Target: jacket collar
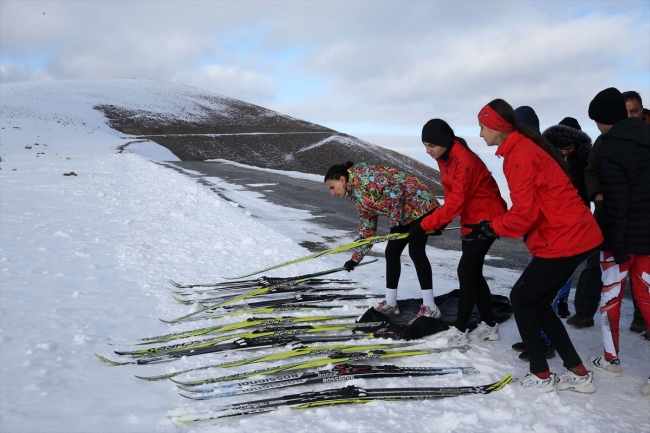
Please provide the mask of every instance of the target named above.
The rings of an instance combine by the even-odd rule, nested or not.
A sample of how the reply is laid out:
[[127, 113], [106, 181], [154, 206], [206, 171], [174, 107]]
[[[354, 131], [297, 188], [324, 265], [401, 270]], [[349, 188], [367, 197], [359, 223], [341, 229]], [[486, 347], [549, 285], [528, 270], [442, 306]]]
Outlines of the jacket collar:
[[498, 148], [495, 155], [502, 157], [510, 153], [518, 141], [519, 142], [523, 138], [524, 138], [523, 134], [522, 134], [517, 131], [515, 131], [510, 134]]

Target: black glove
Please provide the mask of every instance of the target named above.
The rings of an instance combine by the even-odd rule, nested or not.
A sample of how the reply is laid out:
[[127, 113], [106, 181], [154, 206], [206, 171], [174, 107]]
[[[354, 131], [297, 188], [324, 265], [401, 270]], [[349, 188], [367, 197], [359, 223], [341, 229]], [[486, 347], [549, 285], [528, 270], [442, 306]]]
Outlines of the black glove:
[[409, 238], [421, 237], [425, 236], [425, 232], [422, 228], [420, 224], [420, 220], [416, 220], [409, 225]]
[[358, 264], [359, 263], [353, 260], [350, 260], [346, 262], [345, 263], [343, 266], [348, 272], [352, 271]]
[[442, 235], [444, 230], [447, 226], [446, 224], [436, 229], [433, 233], [429, 233], [430, 236], [438, 236]]
[[497, 239], [500, 237], [489, 227], [489, 221], [482, 220], [476, 224], [464, 224], [463, 227], [472, 229], [472, 232], [464, 236], [463, 239], [468, 240], [480, 240]]

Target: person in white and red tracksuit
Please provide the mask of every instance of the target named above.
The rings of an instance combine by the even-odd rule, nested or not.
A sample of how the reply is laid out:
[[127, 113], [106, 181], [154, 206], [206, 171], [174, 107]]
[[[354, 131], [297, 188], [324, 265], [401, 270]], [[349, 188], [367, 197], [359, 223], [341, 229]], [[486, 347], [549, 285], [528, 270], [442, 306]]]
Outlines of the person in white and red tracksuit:
[[628, 118], [624, 96], [616, 88], [608, 88], [598, 93], [589, 106], [589, 115], [596, 123], [602, 134], [598, 158], [598, 166], [604, 200], [601, 220], [605, 241], [601, 248], [600, 260], [603, 284], [599, 306], [604, 344], [604, 355], [590, 358], [590, 364], [597, 370], [613, 376], [621, 376], [621, 367], [619, 357], [619, 319], [626, 278], [629, 272], [636, 301], [647, 326], [650, 322], [650, 227], [648, 223], [650, 212], [650, 127], [637, 117]]
[[[584, 205], [570, 179], [565, 161], [553, 151], [539, 133], [521, 124], [515, 124], [515, 112], [507, 102], [497, 98], [481, 109], [478, 116], [481, 135], [489, 146], [498, 146], [496, 155], [504, 158], [503, 169], [510, 191], [512, 206], [505, 214], [492, 220], [469, 225], [473, 230], [472, 234], [488, 238], [501, 236], [515, 238], [523, 237], [533, 258], [513, 287], [510, 297], [516, 322], [530, 361], [530, 372], [514, 382], [521, 387], [543, 391], [570, 390], [587, 393], [594, 392], [593, 374], [585, 368], [562, 323], [551, 307], [553, 299], [578, 266], [604, 240], [601, 232], [588, 207]], [[540, 328], [549, 336], [562, 360], [566, 369], [560, 376], [550, 372], [544, 351]]]
[[[501, 196], [496, 182], [481, 159], [469, 149], [465, 141], [461, 137], [456, 137], [451, 127], [442, 119], [432, 119], [423, 126], [422, 133], [422, 141], [428, 154], [437, 161], [444, 190], [444, 204], [411, 228], [409, 233], [440, 230], [460, 214], [461, 223], [477, 223], [481, 220], [491, 220], [505, 213], [508, 206]], [[453, 326], [441, 335], [447, 338], [449, 345], [460, 345], [472, 341], [499, 340], [498, 326], [494, 319], [490, 289], [483, 275], [483, 266], [485, 257], [495, 239], [469, 239], [465, 237], [462, 242], [462, 255], [457, 269], [460, 286], [457, 317]], [[478, 327], [468, 334], [467, 328], [474, 305], [478, 308], [482, 320]], [[462, 227], [461, 234], [468, 235], [472, 230]]]

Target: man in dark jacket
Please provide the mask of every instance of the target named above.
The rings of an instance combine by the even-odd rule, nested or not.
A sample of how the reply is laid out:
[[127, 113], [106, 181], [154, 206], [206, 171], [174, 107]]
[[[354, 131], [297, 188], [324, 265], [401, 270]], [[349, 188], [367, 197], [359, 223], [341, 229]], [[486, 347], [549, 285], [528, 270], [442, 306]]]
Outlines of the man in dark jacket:
[[632, 287], [640, 310], [647, 325], [650, 321], [650, 234], [648, 219], [650, 208], [650, 127], [636, 117], [628, 118], [624, 97], [616, 88], [608, 88], [596, 95], [589, 107], [589, 117], [594, 120], [602, 134], [598, 158], [598, 167], [603, 197], [603, 212], [600, 224], [605, 238], [600, 256], [603, 286], [599, 305], [605, 350], [603, 356], [592, 357], [590, 363], [593, 368], [610, 375], [620, 376], [621, 370], [619, 358], [619, 329], [620, 309], [628, 271], [633, 282]]
[[626, 102], [626, 108], [628, 113], [628, 117], [637, 117], [643, 121], [650, 126], [650, 110], [643, 108], [642, 101], [641, 97], [639, 93], [635, 91], [622, 92]]

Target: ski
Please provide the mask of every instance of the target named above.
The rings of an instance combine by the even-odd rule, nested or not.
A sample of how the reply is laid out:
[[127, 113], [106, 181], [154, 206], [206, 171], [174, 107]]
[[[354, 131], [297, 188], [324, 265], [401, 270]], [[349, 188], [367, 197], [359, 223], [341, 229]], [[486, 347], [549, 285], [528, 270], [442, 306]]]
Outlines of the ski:
[[[392, 365], [375, 366], [367, 365], [361, 365], [339, 364], [328, 370], [322, 370], [315, 372], [304, 372], [281, 376], [276, 380], [263, 379], [259, 380], [237, 383], [214, 388], [202, 389], [197, 387], [185, 389], [181, 386], [178, 386], [185, 391], [193, 392], [190, 394], [179, 393], [188, 399], [203, 400], [255, 393], [280, 388], [322, 383], [337, 382], [359, 379], [373, 379], [380, 378], [432, 376], [454, 374], [459, 373], [463, 375], [478, 374], [474, 367], [399, 367]], [[229, 389], [228, 391], [216, 392], [220, 389]]]
[[250, 318], [244, 321], [225, 325], [208, 327], [151, 337], [139, 338], [137, 345], [158, 343], [178, 339], [193, 337], [211, 333], [218, 333], [251, 327], [260, 327], [278, 325], [284, 325], [292, 323], [302, 323], [316, 321], [324, 321], [346, 319], [357, 317], [359, 315], [328, 315], [324, 316], [314, 316], [296, 317], [288, 316], [278, 317]]
[[369, 329], [383, 326], [385, 322], [369, 322], [359, 323], [355, 322], [349, 323], [325, 325], [309, 325], [282, 327], [273, 327], [249, 332], [230, 334], [206, 339], [150, 348], [131, 351], [113, 351], [119, 355], [128, 355], [140, 357], [145, 356], [153, 356], [161, 354], [182, 353], [186, 355], [191, 355], [193, 351], [211, 346], [224, 341], [244, 338], [279, 337], [284, 336], [323, 332], [350, 330]]
[[[317, 287], [297, 285], [296, 286], [280, 287], [257, 296], [263, 296], [284, 293], [309, 293], [332, 292], [347, 292], [362, 289], [367, 289], [367, 287]], [[209, 304], [219, 303], [226, 301], [236, 296], [231, 294], [226, 295], [189, 299], [182, 299], [173, 294], [172, 295], [173, 299], [180, 303], [187, 305], [198, 304], [206, 309], [213, 306]]]
[[[513, 377], [509, 374], [498, 381], [487, 385], [451, 387], [432, 387], [422, 388], [418, 387], [402, 388], [364, 388], [351, 385], [346, 387], [319, 391], [313, 391], [235, 404], [226, 405], [214, 408], [204, 414], [172, 415], [179, 422], [190, 422], [205, 421], [243, 415], [275, 411], [284, 406], [288, 406], [292, 409], [301, 409], [331, 405], [365, 403], [377, 400], [393, 401], [398, 400], [429, 399], [438, 399], [480, 394], [485, 395], [501, 390], [512, 381]], [[226, 412], [220, 415], [215, 412]]]
[[[311, 260], [316, 258], [341, 252], [356, 248], [361, 246], [385, 242], [407, 238], [409, 233], [394, 233], [381, 236], [375, 236], [357, 239], [350, 243], [346, 244], [301, 258], [286, 262], [236, 277], [221, 277], [225, 279], [231, 280], [244, 278], [264, 272]], [[442, 230], [457, 230], [461, 227], [454, 227], [452, 228], [446, 228]], [[436, 231], [429, 232], [426, 234], [432, 234]]]
[[[269, 277], [263, 276], [259, 278], [250, 280], [232, 281], [213, 283], [197, 284], [183, 285], [171, 279], [168, 280], [170, 284], [176, 288], [183, 289], [191, 289], [197, 287], [201, 289], [195, 290], [194, 292], [208, 291], [213, 290], [227, 290], [237, 288], [248, 288], [276, 284], [285, 280], [298, 278], [300, 277]], [[315, 278], [309, 281], [313, 284], [325, 284], [334, 283], [345, 284], [354, 283], [354, 281], [350, 279], [325, 279]], [[206, 287], [206, 291], [202, 289]]]
[[[305, 305], [297, 304], [292, 306], [292, 305], [273, 307], [265, 307], [249, 310], [242, 309], [231, 312], [188, 320], [187, 322], [191, 321], [213, 319], [217, 319], [237, 316], [249, 314], [256, 314], [281, 313], [291, 312], [328, 310], [340, 308], [345, 308], [350, 306], [344, 305], [321, 306], [317, 305]], [[356, 306], [355, 304], [354, 308], [365, 309], [369, 308], [369, 306]]]
[[128, 361], [114, 361], [96, 353], [96, 357], [105, 363], [116, 366], [125, 365], [144, 365], [152, 363], [170, 361], [176, 360], [185, 356], [189, 356], [213, 353], [219, 353], [282, 347], [297, 344], [306, 344], [330, 342], [346, 342], [360, 340], [369, 340], [377, 338], [373, 334], [340, 335], [295, 335], [276, 337], [244, 338], [237, 339], [232, 342], [223, 343], [200, 349], [193, 350], [186, 353], [182, 352], [139, 358]]
[[227, 368], [244, 365], [278, 360], [303, 356], [309, 356], [329, 354], [344, 353], [353, 351], [366, 350], [389, 349], [394, 348], [407, 347], [412, 345], [412, 343], [399, 343], [397, 344], [381, 343], [375, 344], [336, 344], [328, 346], [297, 346], [287, 351], [268, 355], [262, 355], [246, 358], [239, 360], [226, 362], [183, 370], [178, 371], [157, 376], [134, 376], [140, 379], [149, 381], [172, 377], [194, 371], [200, 371], [215, 368]]
[[232, 280], [244, 278], [264, 272], [311, 260], [320, 257], [345, 251], [362, 246], [372, 244], [386, 242], [393, 240], [403, 239], [407, 237], [409, 233], [395, 233], [393, 234], [357, 239], [353, 242], [317, 253], [301, 258], [286, 262], [249, 273], [243, 275], [232, 277], [221, 277], [228, 280]]
[[178, 384], [186, 386], [195, 386], [227, 381], [239, 380], [258, 375], [265, 375], [283, 372], [313, 368], [333, 363], [364, 361], [382, 359], [388, 359], [397, 357], [414, 356], [445, 352], [455, 350], [467, 350], [471, 347], [466, 345], [464, 346], [429, 349], [417, 349], [388, 351], [380, 350], [372, 350], [367, 352], [345, 353], [332, 354], [327, 357], [309, 361], [286, 364], [281, 366], [272, 367], [265, 369], [249, 371], [231, 375], [188, 381], [181, 381], [172, 377], [168, 379]]
[[[272, 285], [254, 289], [217, 304], [212, 306], [203, 308], [196, 311], [177, 318], [170, 321], [167, 321], [168, 323], [177, 322], [200, 313], [207, 311], [211, 311], [223, 306], [245, 299], [260, 295], [261, 294], [266, 293], [277, 288], [295, 285], [313, 278], [345, 270], [345, 267], [341, 267], [302, 276], [297, 278]], [[358, 266], [376, 262], [376, 259]]]

